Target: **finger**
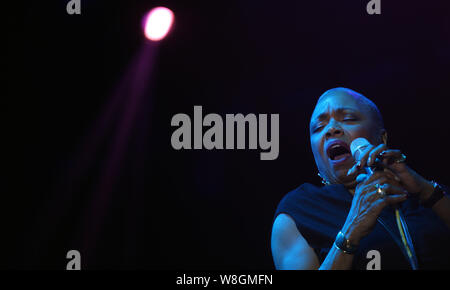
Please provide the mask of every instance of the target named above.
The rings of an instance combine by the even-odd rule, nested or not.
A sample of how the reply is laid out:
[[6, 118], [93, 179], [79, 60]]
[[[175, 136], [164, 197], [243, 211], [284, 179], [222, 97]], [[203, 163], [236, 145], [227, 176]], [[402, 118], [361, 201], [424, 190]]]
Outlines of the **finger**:
[[359, 169], [363, 168], [366, 164], [368, 157], [369, 159], [370, 153], [374, 148], [374, 146], [372, 145], [368, 145], [360, 155], [359, 158], [359, 160], [356, 165], [358, 168]]
[[401, 187], [399, 186], [394, 185], [386, 183], [382, 185], [382, 189], [389, 195], [402, 195], [406, 194], [407, 196], [407, 191]]
[[398, 182], [402, 181], [401, 180], [392, 170], [388, 168], [384, 168], [383, 171], [396, 181]]
[[396, 149], [388, 149], [386, 150], [385, 150], [380, 153], [381, 157], [398, 156], [402, 155], [401, 154], [401, 151]]
[[[365, 166], [373, 166], [379, 156], [385, 166], [392, 164], [396, 159], [400, 158], [402, 154], [400, 150], [387, 149], [387, 147], [385, 144], [381, 144], [374, 148], [372, 146], [361, 155], [360, 159], [347, 173], [347, 175], [352, 175]], [[394, 178], [400, 180], [394, 173]]]
[[390, 165], [402, 156], [402, 152], [400, 150], [388, 149], [390, 150], [386, 150], [380, 153], [380, 156], [384, 165]]
[[359, 169], [359, 162], [355, 164], [347, 173], [347, 175], [352, 175], [356, 173]]
[[388, 205], [392, 205], [400, 203], [406, 201], [408, 198], [407, 194], [401, 194], [397, 195], [389, 195], [384, 198], [384, 200]]
[[359, 174], [356, 178], [356, 182], [359, 183], [363, 182], [368, 176], [367, 174]]
[[369, 154], [368, 161], [367, 159], [367, 164], [368, 166], [372, 166], [375, 162], [375, 161], [380, 153], [388, 148], [387, 147], [384, 143], [383, 143], [374, 148]]
[[377, 200], [373, 202], [373, 205], [377, 215], [381, 213], [382, 209], [386, 207], [388, 205], [393, 205], [398, 204], [407, 200], [408, 198], [406, 194], [403, 194], [399, 195], [393, 195], [385, 196], [384, 198], [380, 198]]
[[353, 166], [347, 173], [347, 175], [352, 175], [356, 173], [362, 169], [364, 167], [362, 166], [361, 165], [361, 161], [359, 161], [354, 165]]
[[[375, 187], [378, 185], [383, 185], [385, 186], [390, 185], [403, 189], [401, 182], [395, 180], [394, 178], [387, 174], [383, 172], [384, 173], [379, 173], [379, 175], [375, 175], [375, 177], [370, 178], [372, 177], [367, 178], [365, 184], [370, 187]], [[406, 193], [406, 191], [404, 192], [400, 192], [400, 194], [402, 193]], [[392, 193], [395, 194], [395, 193], [396, 192]]]
[[362, 180], [365, 185], [374, 187], [378, 185], [389, 184], [399, 187], [402, 187], [401, 182], [397, 180], [396, 176], [391, 172], [389, 171], [377, 171], [379, 170], [375, 171], [363, 180]]
[[389, 179], [389, 174], [390, 173], [378, 170], [377, 170], [372, 173], [368, 175], [368, 177], [365, 181], [366, 184], [381, 184], [386, 183], [390, 178]]

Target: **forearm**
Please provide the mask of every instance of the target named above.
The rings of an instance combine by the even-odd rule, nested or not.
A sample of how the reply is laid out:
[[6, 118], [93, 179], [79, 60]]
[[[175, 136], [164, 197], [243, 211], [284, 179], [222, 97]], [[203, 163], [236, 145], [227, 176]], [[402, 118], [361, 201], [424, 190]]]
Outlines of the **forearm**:
[[322, 264], [320, 265], [319, 270], [350, 270], [352, 267], [353, 259], [354, 255], [345, 253], [334, 245], [333, 245], [330, 250], [328, 254]]
[[450, 199], [448, 195], [447, 195], [443, 197], [443, 198], [436, 202], [432, 209], [444, 222], [450, 230]]
[[[336, 245], [337, 237], [331, 248], [328, 254], [323, 262], [319, 268], [319, 270], [351, 270], [354, 256], [355, 255], [347, 253], [341, 249]], [[355, 233], [353, 225], [351, 222], [346, 222], [343, 227], [340, 233], [342, 233], [345, 238], [353, 245], [359, 244], [360, 239]]]
[[[450, 230], [450, 198], [448, 194], [447, 192], [447, 194], [435, 203], [431, 208], [436, 215], [442, 220], [443, 220], [446, 225]], [[434, 190], [434, 185], [430, 182], [428, 182], [421, 196], [421, 200], [423, 201], [429, 199], [432, 194]]]

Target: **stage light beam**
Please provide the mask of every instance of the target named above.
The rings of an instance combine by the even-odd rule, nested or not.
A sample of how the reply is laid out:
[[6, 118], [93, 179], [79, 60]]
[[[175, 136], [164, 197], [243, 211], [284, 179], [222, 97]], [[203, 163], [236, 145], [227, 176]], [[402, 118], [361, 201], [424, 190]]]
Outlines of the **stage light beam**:
[[171, 28], [174, 20], [174, 16], [173, 12], [169, 9], [165, 7], [157, 7], [150, 10], [147, 15], [144, 22], [144, 32], [146, 37], [150, 40], [155, 41], [159, 41], [163, 39], [167, 35]]

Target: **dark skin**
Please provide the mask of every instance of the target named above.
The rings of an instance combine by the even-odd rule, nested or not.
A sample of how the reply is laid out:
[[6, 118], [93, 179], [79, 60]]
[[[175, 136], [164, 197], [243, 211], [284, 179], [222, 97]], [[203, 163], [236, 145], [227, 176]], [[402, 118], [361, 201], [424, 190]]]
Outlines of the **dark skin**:
[[352, 158], [345, 163], [337, 166], [332, 165], [326, 151], [326, 145], [329, 141], [337, 139], [344, 141], [348, 146], [355, 139], [359, 137], [364, 137], [372, 144], [379, 144], [381, 140], [378, 135], [383, 135], [381, 131], [376, 134], [372, 133], [376, 130], [373, 120], [370, 118], [369, 109], [360, 104], [351, 94], [338, 91], [327, 95], [318, 102], [311, 118], [310, 127], [310, 138], [311, 146], [319, 172], [330, 183], [338, 183], [346, 185], [347, 188], [352, 188], [356, 186], [355, 177], [347, 175], [348, 170], [354, 165], [354, 159]]
[[[354, 244], [358, 244], [361, 239], [369, 233], [375, 224], [378, 216], [384, 207], [405, 201], [412, 192], [424, 200], [433, 192], [433, 185], [405, 164], [393, 162], [401, 157], [401, 151], [387, 148], [387, 134], [385, 129], [378, 127], [367, 103], [361, 101], [364, 97], [350, 90], [339, 89], [330, 91], [320, 99], [313, 113], [310, 124], [311, 146], [321, 176], [332, 184], [344, 184], [354, 196], [351, 208], [342, 231]], [[360, 162], [356, 163], [353, 157], [340, 164], [333, 164], [326, 152], [326, 145], [330, 142], [337, 139], [350, 145], [353, 140], [360, 137], [366, 138], [372, 145], [367, 147], [363, 152]], [[364, 166], [373, 164], [377, 156], [386, 166], [385, 171], [378, 171], [369, 176], [365, 174]], [[388, 195], [384, 198], [380, 198], [376, 188], [376, 184], [382, 185]]]
[[[343, 184], [353, 196], [352, 203], [345, 222], [341, 230], [351, 243], [357, 245], [363, 237], [370, 233], [381, 210], [387, 206], [396, 204], [405, 201], [412, 192], [422, 200], [427, 200], [433, 191], [433, 185], [410, 168], [404, 163], [394, 163], [401, 155], [400, 151], [387, 148], [387, 134], [373, 110], [373, 106], [364, 97], [353, 91], [342, 88], [336, 88], [326, 92], [320, 99], [312, 115], [310, 126], [310, 136], [311, 146], [317, 166], [322, 177], [332, 184]], [[336, 247], [332, 247], [321, 264], [314, 250], [298, 229], [293, 218], [286, 214], [280, 213], [275, 220], [272, 231], [271, 246], [275, 264], [278, 269], [352, 269], [353, 255], [345, 253]], [[366, 138], [372, 144], [361, 151], [359, 164], [348, 154], [341, 153], [340, 157], [330, 157], [326, 151], [326, 147], [338, 140], [342, 144], [350, 145], [353, 140], [360, 137]], [[450, 228], [450, 199], [446, 196], [435, 203], [432, 209]], [[377, 156], [385, 165], [385, 169], [369, 175], [365, 174], [364, 166], [373, 163]], [[376, 187], [377, 183], [385, 188], [387, 196], [381, 197], [378, 193]]]

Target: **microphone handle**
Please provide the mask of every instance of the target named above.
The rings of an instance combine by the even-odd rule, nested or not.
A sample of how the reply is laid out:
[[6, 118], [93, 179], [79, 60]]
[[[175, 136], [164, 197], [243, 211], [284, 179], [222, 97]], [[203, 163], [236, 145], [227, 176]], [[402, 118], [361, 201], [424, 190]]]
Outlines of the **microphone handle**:
[[[414, 245], [411, 237], [409, 233], [405, 217], [403, 215], [398, 204], [394, 204], [396, 205], [391, 205], [391, 209], [392, 208], [396, 217], [396, 221], [398, 228], [403, 244], [404, 249], [407, 254], [408, 259], [413, 270], [417, 270], [418, 268], [417, 258], [416, 254], [414, 250]], [[376, 160], [375, 165], [371, 166], [372, 167], [366, 166], [365, 168], [366, 174], [373, 174], [374, 171], [383, 169], [382, 164]]]

